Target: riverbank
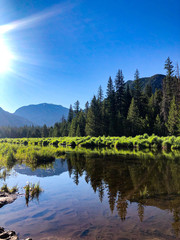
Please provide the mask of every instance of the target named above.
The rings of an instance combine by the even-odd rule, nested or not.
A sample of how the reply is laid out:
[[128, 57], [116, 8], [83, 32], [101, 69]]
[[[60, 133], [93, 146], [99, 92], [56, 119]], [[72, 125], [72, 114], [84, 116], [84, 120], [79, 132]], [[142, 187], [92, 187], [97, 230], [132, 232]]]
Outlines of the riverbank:
[[138, 135], [134, 137], [124, 137], [126, 136], [118, 137], [103, 136], [95, 137], [88, 136], [84, 137], [62, 137], [54, 138], [56, 137], [42, 138], [26, 138], [4, 139], [0, 139], [0, 144], [7, 144], [7, 143], [20, 146], [39, 146], [44, 147], [48, 146], [61, 147], [59, 146], [70, 147], [97, 148], [101, 148], [106, 147], [104, 148], [129, 149], [139, 149], [137, 150], [146, 149], [171, 150], [175, 150], [180, 149], [180, 137], [172, 136], [165, 137], [161, 137], [154, 135], [149, 136], [147, 133], [143, 135]]

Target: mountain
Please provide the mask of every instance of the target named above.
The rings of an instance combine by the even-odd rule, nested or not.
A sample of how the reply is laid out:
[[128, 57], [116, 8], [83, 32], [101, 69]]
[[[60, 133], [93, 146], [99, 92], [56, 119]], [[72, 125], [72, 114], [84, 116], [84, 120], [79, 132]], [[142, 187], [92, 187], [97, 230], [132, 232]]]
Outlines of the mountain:
[[[154, 94], [156, 88], [157, 89], [161, 89], [162, 87], [162, 80], [164, 79], [165, 75], [159, 74], [155, 74], [157, 75], [154, 75], [150, 77], [148, 77], [140, 78], [141, 85], [143, 90], [145, 90], [146, 85], [149, 84], [152, 86], [152, 90]], [[130, 89], [133, 89], [134, 85], [134, 81], [130, 80], [126, 82], [126, 87], [129, 84]]]
[[22, 117], [18, 116], [15, 115], [5, 111], [1, 108], [0, 109], [0, 126], [5, 126], [16, 127], [20, 127], [26, 125], [33, 125], [31, 124], [33, 123], [28, 120]]
[[52, 104], [43, 103], [41, 104], [25, 106], [24, 106], [20, 108], [15, 111], [14, 115], [17, 116], [23, 117], [34, 123], [35, 125], [42, 126], [45, 124], [48, 126], [53, 126], [56, 122], [60, 122], [63, 116], [66, 118], [67, 118], [69, 110], [66, 108], [60, 105], [56, 105]]

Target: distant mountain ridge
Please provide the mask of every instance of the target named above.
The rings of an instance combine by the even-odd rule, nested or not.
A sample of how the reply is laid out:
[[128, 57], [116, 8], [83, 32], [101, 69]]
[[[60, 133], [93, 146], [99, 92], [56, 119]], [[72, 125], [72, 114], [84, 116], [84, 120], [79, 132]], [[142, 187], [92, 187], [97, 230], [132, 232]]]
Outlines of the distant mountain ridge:
[[[24, 106], [16, 110], [14, 114], [4, 111], [1, 107], [0, 110], [0, 126], [20, 127], [25, 125], [29, 126], [33, 125], [38, 126], [42, 126], [45, 124], [48, 126], [53, 126], [56, 122], [60, 122], [63, 116], [67, 119], [69, 109], [59, 105], [44, 103], [39, 104], [26, 106]], [[152, 90], [154, 94], [156, 88], [157, 89], [162, 89], [162, 83], [165, 76], [165, 75], [161, 74], [157, 74], [150, 77], [146, 77], [140, 78], [140, 82], [143, 90], [145, 90], [146, 85], [149, 84], [152, 86]], [[130, 80], [125, 83], [126, 87], [128, 84], [131, 90], [134, 88], [134, 80]]]
[[25, 126], [25, 125], [29, 126], [33, 124], [32, 122], [20, 116], [17, 116], [4, 110], [0, 107], [0, 126], [4, 126], [17, 127]]
[[60, 122], [63, 116], [66, 118], [67, 118], [69, 110], [66, 108], [60, 105], [50, 104], [46, 103], [43, 103], [35, 105], [24, 106], [16, 110], [14, 114], [15, 116], [19, 116], [25, 118], [34, 123], [34, 125], [42, 126], [45, 124], [48, 126], [53, 126], [56, 122]]
[[[143, 92], [145, 89], [146, 85], [150, 84], [152, 88], [153, 94], [155, 91], [155, 89], [162, 89], [162, 84], [163, 80], [165, 77], [165, 75], [161, 74], [158, 74], [154, 75], [150, 77], [146, 77], [140, 78], [140, 81]], [[129, 85], [130, 89], [133, 89], [134, 85], [134, 81], [132, 80], [130, 80], [126, 82], [126, 86]]]

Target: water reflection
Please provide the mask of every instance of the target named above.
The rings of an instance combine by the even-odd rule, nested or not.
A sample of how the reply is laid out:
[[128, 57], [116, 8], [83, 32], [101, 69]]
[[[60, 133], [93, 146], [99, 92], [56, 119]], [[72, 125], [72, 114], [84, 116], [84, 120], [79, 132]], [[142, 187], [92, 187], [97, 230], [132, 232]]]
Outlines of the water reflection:
[[31, 176], [44, 177], [57, 176], [68, 170], [67, 164], [66, 162], [56, 161], [54, 163], [42, 166], [35, 169], [32, 169], [31, 166], [28, 166], [24, 164], [19, 164], [14, 167], [14, 170], [18, 173], [27, 175]]
[[100, 201], [103, 202], [104, 191], [108, 192], [109, 206], [113, 214], [115, 207], [122, 221], [126, 220], [128, 205], [133, 202], [137, 202], [138, 206], [137, 210], [140, 221], [143, 222], [145, 207], [148, 206], [154, 206], [164, 210], [170, 211], [173, 215], [173, 221], [172, 225], [177, 236], [180, 230], [180, 155], [176, 154], [173, 158], [171, 154], [162, 155], [160, 154], [155, 155], [141, 154], [141, 157], [133, 154], [124, 155], [120, 156], [92, 157], [88, 155], [83, 155], [75, 153], [67, 154], [67, 161], [69, 174], [77, 186], [79, 182], [79, 178], [85, 173], [85, 179], [87, 183], [90, 183], [94, 191], [98, 193]]
[[29, 202], [34, 200], [35, 199], [36, 199], [38, 203], [39, 201], [39, 197], [42, 192], [42, 188], [41, 190], [39, 183], [35, 184], [29, 183], [28, 182], [24, 188], [25, 190], [25, 196], [26, 204], [27, 208], [29, 206]]
[[[172, 227], [177, 237], [179, 236], [180, 228], [180, 153], [176, 152], [172, 153], [132, 152], [121, 152], [121, 154], [112, 154], [112, 152], [107, 154], [100, 154], [94, 151], [89, 150], [88, 153], [80, 152], [68, 152], [63, 158], [52, 163], [42, 165], [35, 169], [31, 165], [25, 164], [15, 166], [14, 169], [16, 172], [30, 176], [47, 177], [61, 174], [67, 170], [74, 184], [78, 186], [82, 177], [92, 188], [94, 192], [98, 194], [100, 202], [106, 201], [103, 196], [108, 196], [109, 207], [112, 214], [116, 210], [122, 222], [126, 222], [128, 209], [132, 203], [137, 203], [137, 213], [140, 222], [143, 222], [146, 211], [146, 207], [151, 206], [170, 212], [173, 216]], [[7, 174], [1, 172], [0, 178], [5, 179]]]

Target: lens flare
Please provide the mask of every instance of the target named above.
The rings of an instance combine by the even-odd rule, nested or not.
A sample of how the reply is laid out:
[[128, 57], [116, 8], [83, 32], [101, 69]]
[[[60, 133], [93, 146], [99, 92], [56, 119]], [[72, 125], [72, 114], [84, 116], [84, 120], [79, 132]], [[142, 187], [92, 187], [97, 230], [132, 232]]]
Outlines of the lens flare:
[[43, 11], [37, 13], [25, 18], [17, 20], [7, 24], [3, 25], [0, 26], [0, 34], [2, 34], [13, 31], [18, 30], [26, 29], [30, 28], [35, 27], [42, 22], [46, 20], [54, 17], [58, 15], [62, 15], [65, 11], [71, 10], [75, 5], [73, 4], [69, 4], [69, 3], [67, 4], [58, 4], [51, 7]]
[[11, 53], [5, 43], [3, 39], [1, 37], [0, 39], [0, 73], [3, 73], [9, 70], [11, 61], [13, 57]]
[[71, 10], [75, 5], [70, 3], [66, 3], [62, 4], [60, 3], [37, 13], [27, 17], [14, 21], [4, 25], [0, 25], [0, 73], [10, 71], [12, 72], [13, 70], [10, 65], [13, 59], [13, 65], [17, 65], [15, 64], [14, 63], [17, 61], [21, 62], [24, 60], [25, 63], [34, 62], [32, 63], [37, 62], [37, 58], [36, 56], [34, 61], [34, 59], [28, 59], [24, 56], [19, 56], [19, 54], [15, 51], [13, 51], [13, 56], [4, 38], [4, 36], [10, 32], [15, 31], [19, 31], [33, 28], [37, 27], [40, 23], [44, 22], [48, 19], [52, 18], [56, 16], [61, 15], [67, 11]]

